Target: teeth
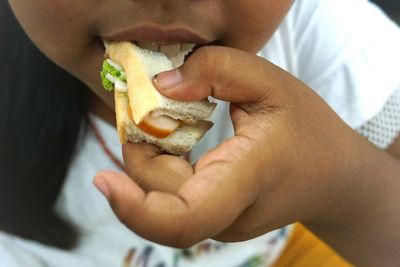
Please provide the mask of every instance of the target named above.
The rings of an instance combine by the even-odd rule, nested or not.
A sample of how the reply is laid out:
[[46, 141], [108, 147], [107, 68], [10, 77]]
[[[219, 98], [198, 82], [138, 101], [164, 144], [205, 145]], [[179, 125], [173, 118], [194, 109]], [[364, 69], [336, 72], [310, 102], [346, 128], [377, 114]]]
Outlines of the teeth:
[[184, 52], [188, 51], [188, 53], [193, 50], [193, 48], [197, 45], [195, 44], [187, 43], [183, 43], [181, 46], [181, 51]]
[[161, 45], [160, 47], [160, 51], [168, 57], [173, 57], [179, 54], [181, 50], [181, 44], [177, 43], [178, 44], [166, 45]]
[[170, 55], [174, 56], [175, 55], [181, 52], [184, 52], [189, 53], [196, 45], [197, 44], [185, 43], [179, 43], [168, 45], [163, 45], [158, 43], [154, 43], [139, 42], [135, 43], [140, 47], [146, 49], [158, 52], [161, 52], [169, 56]]
[[137, 42], [137, 45], [142, 48], [158, 52], [160, 49], [160, 44], [155, 43], [151, 43]]

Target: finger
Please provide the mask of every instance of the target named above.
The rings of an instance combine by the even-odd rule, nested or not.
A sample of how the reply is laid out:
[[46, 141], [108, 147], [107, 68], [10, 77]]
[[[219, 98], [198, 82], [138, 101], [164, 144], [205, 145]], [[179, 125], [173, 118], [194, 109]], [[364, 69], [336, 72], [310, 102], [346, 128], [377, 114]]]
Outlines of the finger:
[[111, 207], [121, 222], [136, 233], [147, 239], [166, 245], [174, 245], [179, 246], [179, 237], [183, 231], [182, 224], [188, 220], [183, 219], [188, 213], [188, 208], [184, 201], [176, 196], [164, 193], [154, 191], [147, 194], [132, 180], [126, 174], [109, 171], [104, 171], [97, 174], [93, 182], [98, 189], [105, 195], [109, 202]]
[[155, 190], [158, 191], [175, 193], [177, 191], [187, 178], [193, 175], [193, 168], [185, 159], [170, 155], [163, 154], [156, 146], [143, 143], [127, 143], [123, 145], [123, 154], [125, 165], [125, 172], [143, 188], [147, 191]]
[[197, 173], [182, 186], [177, 195], [159, 192], [151, 192], [145, 195], [135, 183], [126, 176], [121, 175], [117, 177], [109, 174], [103, 175], [96, 179], [103, 179], [109, 189], [109, 200], [117, 216], [131, 229], [145, 238], [166, 245], [180, 247], [187, 247], [207, 238], [214, 236], [226, 229], [259, 195], [253, 183], [242, 178], [243, 172], [250, 171], [246, 166], [238, 166], [232, 162], [213, 161]]
[[222, 100], [234, 103], [259, 102], [265, 99], [269, 99], [269, 104], [276, 104], [277, 97], [280, 91], [276, 89], [282, 87], [283, 76], [288, 74], [262, 58], [236, 49], [216, 46], [207, 46], [196, 50], [188, 59], [183, 66], [175, 70], [158, 74], [154, 80], [154, 85], [160, 92], [168, 97], [181, 100], [190, 101], [200, 100], [210, 96]]

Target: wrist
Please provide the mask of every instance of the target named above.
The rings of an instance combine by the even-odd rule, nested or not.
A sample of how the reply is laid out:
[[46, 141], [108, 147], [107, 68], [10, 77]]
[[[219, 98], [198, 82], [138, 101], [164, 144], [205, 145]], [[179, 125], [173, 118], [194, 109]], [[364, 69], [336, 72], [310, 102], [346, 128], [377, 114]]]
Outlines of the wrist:
[[397, 239], [397, 245], [399, 245], [400, 232], [397, 226], [400, 222], [400, 216], [393, 214], [399, 202], [397, 189], [400, 181], [396, 174], [400, 173], [399, 163], [387, 153], [380, 150], [360, 136], [355, 133], [348, 145], [350, 152], [346, 158], [348, 162], [342, 165], [344, 171], [333, 188], [332, 197], [329, 202], [319, 214], [304, 223], [309, 229], [335, 248], [344, 256], [360, 265], [375, 265], [390, 261], [396, 253], [393, 249], [393, 239]]
[[332, 161], [321, 175], [328, 181], [322, 181], [327, 185], [324, 201], [320, 203], [321, 207], [315, 215], [307, 220], [308, 224], [333, 225], [336, 227], [354, 222], [360, 219], [370, 205], [374, 198], [375, 191], [380, 185], [377, 178], [381, 175], [376, 165], [377, 160], [382, 152], [356, 133], [350, 130], [345, 138], [337, 138], [342, 140], [340, 145], [336, 143], [335, 156]]

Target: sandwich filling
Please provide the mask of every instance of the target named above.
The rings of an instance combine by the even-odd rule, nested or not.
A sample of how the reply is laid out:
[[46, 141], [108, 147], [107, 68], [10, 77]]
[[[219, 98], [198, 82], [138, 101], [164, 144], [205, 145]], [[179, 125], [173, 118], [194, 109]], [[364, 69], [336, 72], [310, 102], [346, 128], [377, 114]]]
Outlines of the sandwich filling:
[[102, 70], [100, 74], [102, 79], [102, 83], [105, 90], [110, 91], [114, 89], [123, 92], [127, 93], [127, 83], [125, 73], [122, 68], [122, 67], [110, 59], [106, 59], [103, 63]]
[[[139, 123], [135, 123], [139, 129], [148, 134], [158, 138], [165, 138], [172, 134], [181, 124], [181, 121], [166, 115], [160, 114], [159, 110], [154, 110], [145, 116]], [[110, 59], [104, 60], [102, 70], [100, 74], [102, 79], [102, 83], [105, 90], [110, 91], [114, 89], [122, 93], [128, 94], [128, 89], [126, 75], [124, 69], [117, 63]], [[140, 43], [136, 44], [142, 48], [165, 54], [172, 63], [173, 67], [176, 68], [182, 65], [186, 56], [191, 52], [195, 45], [191, 44], [160, 45], [155, 43]], [[135, 122], [132, 115], [132, 111], [129, 107], [127, 112], [132, 122]]]

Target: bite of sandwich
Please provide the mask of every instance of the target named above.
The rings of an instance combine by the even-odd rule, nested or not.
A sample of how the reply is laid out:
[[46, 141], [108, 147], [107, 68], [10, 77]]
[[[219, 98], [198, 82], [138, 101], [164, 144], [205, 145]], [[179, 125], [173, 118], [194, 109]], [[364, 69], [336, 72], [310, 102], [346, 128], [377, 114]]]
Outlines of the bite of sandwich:
[[158, 73], [174, 69], [182, 65], [186, 56], [192, 51], [194, 44], [179, 44], [162, 46], [150, 43], [137, 45], [130, 42], [105, 41], [106, 56], [101, 73], [102, 82], [105, 89], [110, 91], [114, 90], [117, 127], [121, 143], [130, 142], [145, 142], [157, 145], [162, 150], [175, 155], [183, 155], [191, 150], [211, 127], [213, 123], [207, 120], [215, 109], [216, 103], [211, 103], [206, 99], [194, 102], [186, 102], [169, 99], [159, 93], [153, 86], [152, 79]]

